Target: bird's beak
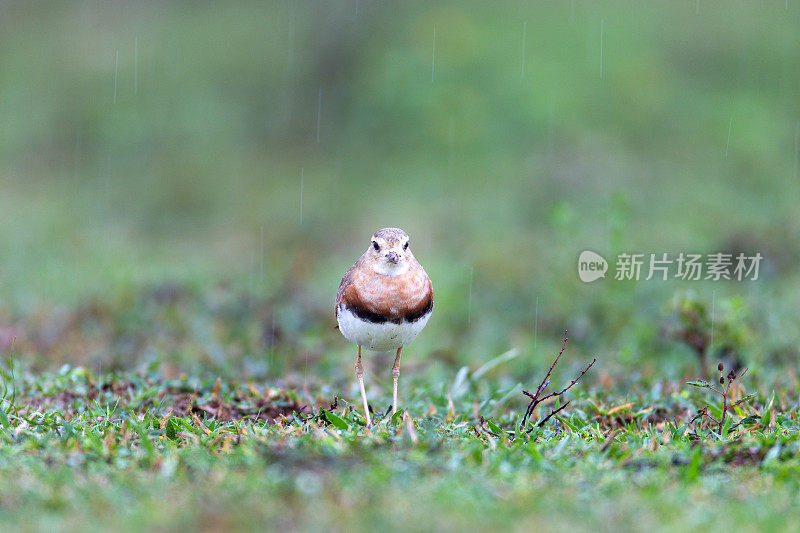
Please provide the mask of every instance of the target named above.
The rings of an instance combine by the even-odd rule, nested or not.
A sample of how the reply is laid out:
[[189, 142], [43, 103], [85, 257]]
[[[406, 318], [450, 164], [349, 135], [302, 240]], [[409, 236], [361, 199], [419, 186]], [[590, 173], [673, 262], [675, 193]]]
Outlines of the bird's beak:
[[392, 251], [387, 254], [386, 257], [388, 261], [394, 264], [397, 264], [399, 260], [399, 255], [395, 252]]

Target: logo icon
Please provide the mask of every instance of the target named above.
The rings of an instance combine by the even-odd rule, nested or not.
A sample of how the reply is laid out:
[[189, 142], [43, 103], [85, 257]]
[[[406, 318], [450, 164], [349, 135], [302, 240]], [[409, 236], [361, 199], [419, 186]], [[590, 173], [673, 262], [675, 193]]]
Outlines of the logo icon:
[[578, 259], [578, 274], [581, 280], [587, 283], [592, 282], [600, 278], [605, 278], [605, 274], [608, 269], [608, 263], [602, 256], [592, 251], [586, 250], [581, 253]]

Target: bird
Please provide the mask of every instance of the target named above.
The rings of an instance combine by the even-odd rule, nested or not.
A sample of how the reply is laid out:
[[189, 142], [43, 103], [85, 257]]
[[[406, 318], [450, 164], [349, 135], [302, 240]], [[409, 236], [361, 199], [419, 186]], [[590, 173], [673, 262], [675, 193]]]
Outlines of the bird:
[[369, 247], [345, 274], [338, 289], [335, 304], [335, 314], [339, 329], [345, 338], [357, 346], [355, 371], [363, 403], [367, 428], [372, 425], [364, 384], [361, 351], [362, 347], [374, 351], [397, 350], [392, 368], [393, 388], [392, 415], [397, 412], [397, 402], [401, 352], [404, 346], [412, 342], [427, 324], [434, 306], [432, 283], [427, 273], [414, 256], [410, 248], [410, 237], [400, 228], [387, 227], [376, 231], [371, 237]]

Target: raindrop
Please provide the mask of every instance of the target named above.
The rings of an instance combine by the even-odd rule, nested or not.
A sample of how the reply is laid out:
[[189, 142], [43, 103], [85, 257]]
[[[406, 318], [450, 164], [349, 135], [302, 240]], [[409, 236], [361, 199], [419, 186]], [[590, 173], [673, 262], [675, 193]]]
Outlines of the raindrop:
[[451, 173], [452, 171], [454, 160], [454, 152], [455, 130], [454, 117], [451, 115], [449, 123], [449, 146], [448, 169], [448, 173]]
[[259, 286], [263, 288], [264, 274], [264, 226], [262, 225], [260, 229], [261, 230], [260, 235], [260, 265]]
[[295, 3], [290, 1], [290, 12], [288, 28], [288, 36], [287, 59], [287, 65], [289, 70], [291, 70], [293, 66], [294, 52], [295, 30]]
[[431, 79], [432, 84], [434, 81], [435, 63], [436, 41], [436, 28], [434, 24], [433, 29], [433, 47], [432, 56]]
[[255, 257], [254, 252], [255, 251], [251, 250], [250, 272], [249, 285], [249, 308], [252, 309], [254, 300], [254, 281], [255, 261]]
[[470, 269], [469, 289], [468, 298], [468, 324], [472, 323], [471, 322], [471, 306], [472, 294], [473, 280], [474, 268], [471, 264]]
[[798, 173], [800, 169], [800, 120], [796, 120], [794, 149], [795, 147], [794, 156], [794, 179], [797, 180], [798, 178]]
[[304, 371], [303, 376], [304, 374], [304, 384], [303, 388], [306, 393], [308, 392], [308, 349], [303, 350], [305, 354]]
[[138, 93], [138, 37], [135, 37], [134, 44], [134, 94]]
[[713, 356], [712, 347], [713, 349], [714, 337], [715, 315], [715, 290], [712, 290], [712, 300], [711, 321], [711, 325], [710, 340], [708, 350], [709, 355]]
[[74, 162], [73, 179], [76, 184], [77, 182], [79, 169], [81, 148], [81, 144], [82, 140], [79, 132], [76, 138], [76, 143], [74, 153]]
[[318, 145], [320, 142], [320, 134], [321, 116], [322, 94], [322, 89], [320, 88], [318, 92], [318, 102], [317, 125], [317, 135], [316, 137]]
[[527, 22], [523, 22], [522, 41], [522, 49], [521, 72], [521, 78], [524, 79], [525, 73], [525, 54], [526, 32], [526, 28]]
[[301, 167], [300, 186], [300, 202], [299, 208], [300, 222], [301, 226], [303, 222], [303, 198], [304, 176], [304, 169], [305, 168]]
[[600, 26], [600, 78], [603, 79], [603, 52], [604, 30], [604, 21], [605, 20], [601, 19]]
[[272, 368], [274, 364], [274, 357], [276, 340], [275, 336], [276, 330], [276, 306], [274, 303], [272, 311], [271, 331], [270, 342], [270, 368]]
[[114, 92], [113, 103], [116, 104], [117, 100], [117, 88], [118, 68], [118, 64], [119, 50], [115, 51], [115, 60], [114, 83]]
[[725, 159], [729, 158], [728, 157], [728, 154], [731, 136], [732, 124], [733, 117], [730, 118], [728, 133], [727, 138], [725, 152]]

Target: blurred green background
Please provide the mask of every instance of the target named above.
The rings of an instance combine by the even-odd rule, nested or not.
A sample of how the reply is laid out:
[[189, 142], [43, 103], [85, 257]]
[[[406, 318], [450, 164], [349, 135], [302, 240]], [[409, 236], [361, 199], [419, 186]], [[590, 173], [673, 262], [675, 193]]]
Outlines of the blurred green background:
[[[353, 0], [342, 2], [0, 2], [0, 338], [4, 352], [16, 336], [19, 358], [39, 368], [64, 363], [128, 369], [159, 361], [167, 373], [200, 372], [302, 380], [351, 380], [353, 349], [336, 331], [332, 307], [339, 280], [380, 226], [401, 226], [411, 235], [414, 252], [433, 278], [437, 309], [423, 334], [406, 352], [407, 375], [448, 376], [461, 365], [476, 366], [508, 349], [522, 355], [502, 370], [505, 379], [524, 379], [547, 363], [565, 328], [573, 339], [568, 357], [576, 364], [593, 354], [601, 359], [600, 375], [672, 377], [698, 373], [692, 350], [672, 335], [680, 302], [692, 301], [714, 316], [718, 346], [731, 345], [750, 366], [779, 368], [798, 359], [798, 153], [800, 131], [800, 6], [794, 0], [766, 2], [388, 2]], [[577, 278], [577, 256], [587, 248], [613, 259], [618, 252], [761, 252], [765, 257], [758, 282], [600, 281], [586, 285]], [[389, 363], [374, 370], [389, 376]]]

